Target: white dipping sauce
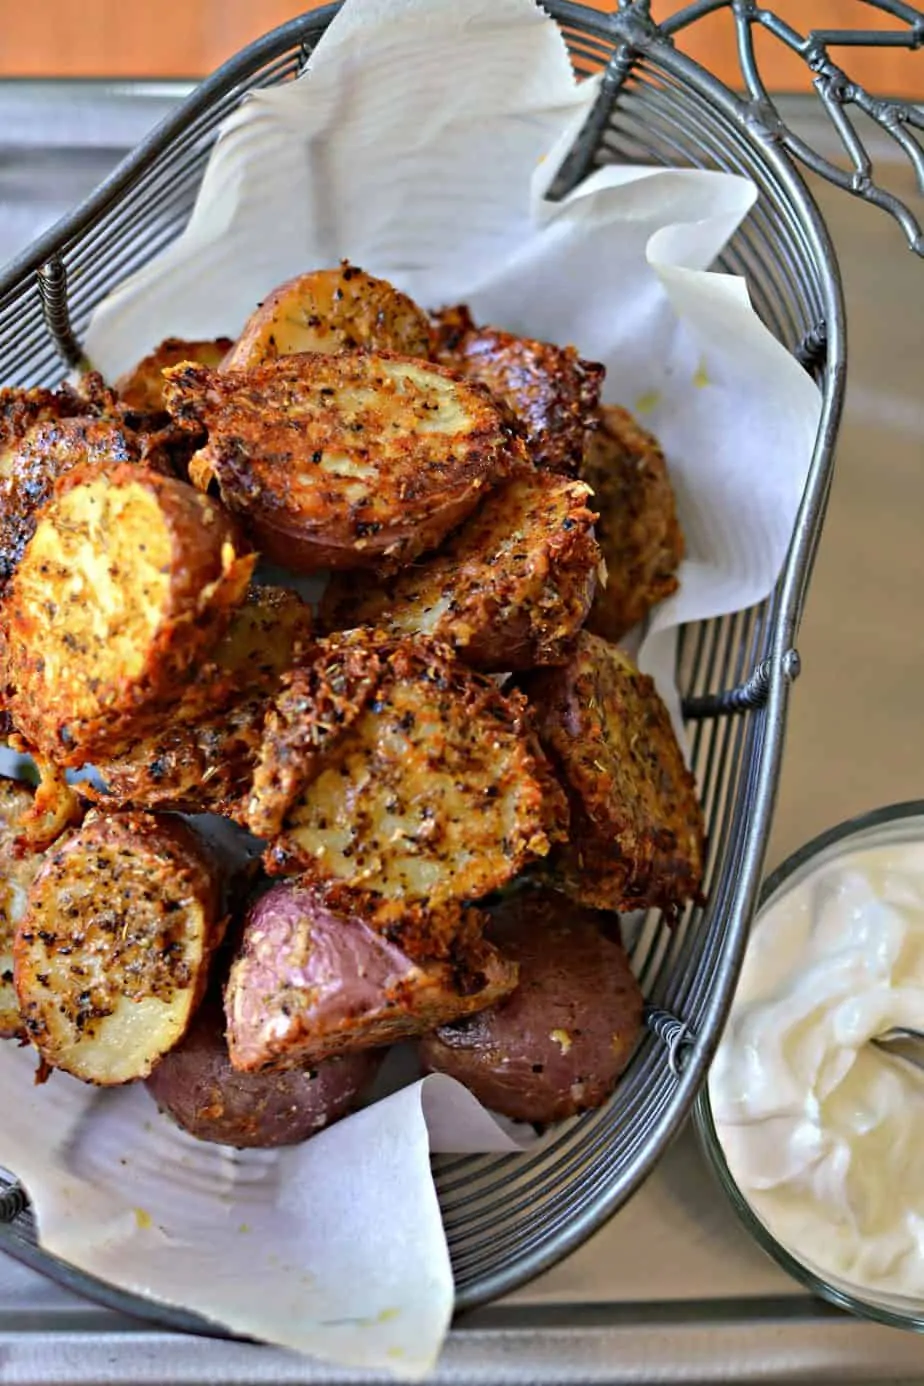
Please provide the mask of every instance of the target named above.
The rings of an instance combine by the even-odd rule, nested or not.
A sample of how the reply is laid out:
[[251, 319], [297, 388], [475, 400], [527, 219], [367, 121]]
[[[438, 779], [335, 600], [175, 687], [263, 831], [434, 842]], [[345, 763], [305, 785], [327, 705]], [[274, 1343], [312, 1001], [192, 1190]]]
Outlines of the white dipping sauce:
[[736, 1184], [775, 1238], [809, 1268], [859, 1289], [924, 1300], [924, 1073], [867, 1043], [895, 1024], [924, 1030], [924, 843], [894, 840], [890, 845], [863, 847], [817, 865], [772, 900], [754, 928], [728, 1026], [709, 1077], [709, 1094], [717, 1133]]

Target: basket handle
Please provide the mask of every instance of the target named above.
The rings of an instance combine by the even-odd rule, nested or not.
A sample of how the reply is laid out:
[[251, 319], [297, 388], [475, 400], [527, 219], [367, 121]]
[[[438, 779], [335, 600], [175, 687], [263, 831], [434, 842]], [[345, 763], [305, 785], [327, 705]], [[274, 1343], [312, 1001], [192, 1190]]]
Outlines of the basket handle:
[[[922, 102], [873, 97], [829, 57], [828, 46], [860, 48], [903, 48], [914, 51], [924, 48], [924, 12], [902, 0], [860, 0], [871, 9], [897, 19], [904, 28], [800, 30], [755, 0], [695, 0], [658, 24], [651, 17], [651, 0], [617, 0], [618, 9], [610, 16], [610, 23], [629, 49], [643, 53], [663, 40], [673, 41], [677, 35], [710, 14], [726, 9], [731, 11], [735, 26], [740, 68], [747, 96], [742, 112], [752, 130], [781, 144], [795, 160], [837, 187], [882, 209], [899, 223], [913, 252], [924, 258], [924, 232], [921, 221], [903, 200], [876, 182], [873, 159], [851, 117], [851, 107], [872, 120], [902, 151], [913, 168], [919, 193], [924, 197], [924, 143], [917, 131], [924, 131], [924, 66], [922, 62]], [[819, 152], [789, 128], [764, 83], [755, 52], [754, 33], [760, 27], [804, 60], [813, 76], [813, 87], [851, 166], [847, 171]]]

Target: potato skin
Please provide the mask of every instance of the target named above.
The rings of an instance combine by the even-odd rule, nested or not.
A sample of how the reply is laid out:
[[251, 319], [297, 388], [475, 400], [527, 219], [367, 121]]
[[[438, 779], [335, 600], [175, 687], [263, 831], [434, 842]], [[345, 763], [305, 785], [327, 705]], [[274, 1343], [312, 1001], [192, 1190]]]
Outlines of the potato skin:
[[697, 897], [702, 880], [705, 845], [704, 820], [693, 777], [685, 763], [667, 711], [649, 677], [642, 675], [627, 654], [584, 630], [567, 665], [526, 676], [523, 681], [536, 716], [539, 735], [570, 801], [571, 821], [569, 840], [548, 862], [549, 880], [586, 907], [619, 912], [651, 906], [672, 910]]
[[371, 624], [395, 636], [422, 633], [453, 646], [466, 663], [485, 672], [519, 671], [563, 661], [589, 611], [602, 559], [594, 537], [595, 512], [589, 506], [589, 488], [546, 471], [504, 482], [435, 554], [402, 571], [387, 586], [375, 587], [364, 573], [336, 574], [323, 595], [319, 620], [329, 630]]
[[25, 1033], [13, 984], [13, 944], [16, 930], [25, 912], [28, 892], [42, 864], [42, 856], [38, 853], [24, 853], [18, 845], [24, 822], [32, 808], [33, 792], [29, 785], [0, 776], [0, 1039], [25, 1038]]
[[598, 513], [596, 532], [606, 565], [607, 581], [598, 585], [587, 623], [587, 629], [615, 643], [644, 618], [650, 609], [678, 589], [676, 571], [684, 555], [684, 542], [676, 511], [676, 502], [663, 453], [655, 437], [639, 425], [629, 412], [614, 405], [600, 408], [600, 426], [590, 437], [579, 475], [593, 490], [592, 506]]
[[256, 555], [245, 551], [235, 524], [216, 502], [177, 480], [129, 466], [77, 468], [59, 481], [54, 499], [45, 507], [10, 583], [1, 618], [6, 705], [15, 727], [34, 749], [64, 768], [83, 765], [97, 756], [118, 753], [157, 722], [160, 707], [175, 700], [179, 689], [196, 676], [195, 665], [220, 637], [247, 590]]
[[396, 568], [436, 545], [474, 509], [485, 492], [526, 463], [522, 440], [484, 387], [459, 380], [429, 361], [354, 350], [336, 355], [308, 353], [283, 357], [246, 371], [213, 372], [198, 366], [181, 366], [167, 372], [166, 398], [179, 425], [208, 430], [208, 441], [190, 464], [190, 479], [204, 490], [215, 482], [225, 503], [244, 519], [263, 557], [297, 572], [310, 573], [329, 568]]
[[630, 1059], [642, 1027], [643, 998], [622, 945], [602, 925], [604, 918], [568, 904], [560, 895], [523, 890], [493, 911], [489, 934], [505, 957], [519, 965], [519, 985], [509, 996], [477, 1014], [444, 1026], [420, 1040], [419, 1053], [424, 1070], [445, 1073], [463, 1083], [485, 1106], [512, 1119], [544, 1125], [604, 1104]]
[[112, 1086], [146, 1077], [160, 1057], [182, 1039], [206, 991], [213, 953], [222, 942], [225, 927], [218, 874], [213, 858], [196, 832], [181, 819], [137, 813], [88, 817], [83, 826], [47, 857], [34, 881], [14, 942], [14, 983], [26, 1034], [47, 1065], [99, 1086]]
[[426, 316], [413, 301], [386, 281], [372, 276], [344, 260], [338, 269], [317, 270], [292, 279], [274, 289], [249, 318], [239, 338], [222, 363], [225, 370], [245, 369], [280, 357], [308, 351], [330, 353], [364, 348], [376, 351], [390, 351], [407, 357], [429, 357], [429, 324]]
[[468, 379], [480, 381], [509, 406], [524, 429], [530, 459], [538, 467], [572, 476], [577, 473], [589, 431], [596, 426], [595, 412], [606, 369], [601, 364], [581, 359], [575, 349], [521, 337], [489, 326], [477, 327], [464, 305], [442, 310], [433, 320], [433, 358]]
[[240, 1073], [231, 1066], [225, 1034], [225, 1019], [220, 995], [210, 994], [198, 1011], [190, 1029], [180, 1044], [163, 1057], [145, 1083], [161, 1111], [196, 1139], [237, 1148], [273, 1148], [301, 1143], [349, 1113], [373, 1078], [383, 1056], [371, 1049], [338, 1056], [309, 1069], [292, 1069], [276, 1073]]
[[264, 860], [269, 875], [301, 875], [322, 890], [331, 906], [361, 915], [399, 940], [416, 957], [445, 956], [446, 939], [454, 939], [454, 922], [436, 938], [435, 922], [504, 885], [564, 835], [568, 805], [546, 771], [545, 756], [532, 734], [522, 694], [504, 695], [490, 682], [463, 666], [448, 648], [420, 637], [396, 641], [366, 629], [317, 642], [311, 666], [289, 674], [267, 722], [261, 759], [243, 820], [255, 835], [270, 841]]
[[440, 1023], [476, 1011], [509, 992], [516, 983], [517, 970], [480, 937], [481, 918], [473, 916], [457, 938], [456, 955], [451, 961], [414, 961], [395, 943], [370, 928], [362, 919], [331, 910], [317, 893], [295, 883], [282, 883], [260, 897], [245, 920], [241, 948], [232, 966], [225, 995], [228, 1047], [233, 1068], [246, 1073], [299, 1067], [358, 1050], [382, 1046], [424, 1033]]

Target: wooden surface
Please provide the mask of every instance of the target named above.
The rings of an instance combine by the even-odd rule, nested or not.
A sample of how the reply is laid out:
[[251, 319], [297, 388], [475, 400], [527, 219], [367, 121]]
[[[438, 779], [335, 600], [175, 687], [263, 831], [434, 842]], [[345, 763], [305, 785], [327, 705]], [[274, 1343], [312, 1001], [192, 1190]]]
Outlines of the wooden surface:
[[[149, 0], [40, 0], [30, 5], [17, 0], [0, 0], [0, 76], [50, 76], [191, 77], [205, 74], [253, 38], [304, 11], [304, 0], [178, 0], [164, 4]], [[875, 91], [924, 99], [924, 54], [892, 49], [874, 52], [852, 50], [835, 55], [856, 79]], [[902, 27], [856, 0], [774, 0], [773, 8], [797, 28]], [[701, 22], [680, 44], [726, 80], [736, 85], [737, 65], [733, 25], [724, 12]], [[804, 89], [810, 82], [804, 64], [768, 35], [758, 35], [758, 52], [769, 83], [776, 90]], [[679, 0], [654, 0], [653, 11], [659, 18], [680, 8]], [[599, 10], [612, 8], [613, 0], [591, 0]]]

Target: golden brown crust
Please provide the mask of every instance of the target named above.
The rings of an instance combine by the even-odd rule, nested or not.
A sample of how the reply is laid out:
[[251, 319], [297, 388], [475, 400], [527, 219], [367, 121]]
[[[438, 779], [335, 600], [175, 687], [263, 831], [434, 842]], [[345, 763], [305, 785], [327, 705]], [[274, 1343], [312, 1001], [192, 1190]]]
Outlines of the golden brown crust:
[[223, 369], [248, 369], [267, 361], [303, 352], [334, 353], [358, 348], [396, 353], [401, 356], [427, 358], [429, 354], [429, 322], [422, 310], [385, 280], [375, 278], [344, 260], [337, 269], [318, 270], [292, 279], [276, 288], [255, 310], [223, 364]]
[[571, 811], [571, 838], [550, 863], [555, 881], [584, 906], [619, 912], [645, 907], [674, 908], [697, 896], [703, 876], [704, 825], [694, 780], [685, 763], [668, 715], [651, 679], [640, 673], [627, 655], [589, 632], [582, 632], [569, 665], [528, 676], [526, 687], [537, 716], [539, 734], [568, 793]]
[[331, 906], [360, 913], [378, 928], [392, 930], [416, 956], [439, 957], [458, 932], [461, 906], [501, 887], [551, 847], [550, 817], [558, 820], [564, 808], [559, 801], [550, 813], [545, 769], [533, 743], [521, 695], [503, 696], [493, 684], [466, 669], [445, 646], [421, 638], [392, 641], [364, 630], [319, 642], [311, 668], [293, 671], [268, 718], [261, 760], [245, 815], [248, 826], [259, 836], [272, 839], [264, 860], [271, 874], [300, 874], [320, 887]]
[[33, 792], [28, 785], [0, 776], [0, 1039], [21, 1038], [25, 1035], [13, 982], [13, 945], [16, 930], [25, 912], [28, 892], [42, 864], [42, 855], [23, 853], [20, 844], [23, 820], [32, 808]]
[[35, 881], [14, 944], [14, 980], [25, 1030], [47, 1065], [104, 1087], [146, 1077], [160, 1057], [182, 1038], [205, 992], [212, 954], [221, 942], [224, 929], [216, 870], [200, 839], [184, 821], [143, 814], [91, 817], [64, 845], [48, 856]]
[[233, 345], [233, 340], [223, 337], [210, 340], [188, 340], [170, 337], [164, 340], [150, 353], [116, 381], [114, 390], [125, 408], [143, 415], [161, 415], [165, 412], [163, 370], [190, 361], [217, 368]]
[[596, 532], [606, 565], [607, 581], [598, 585], [586, 628], [615, 643], [644, 617], [653, 606], [672, 594], [678, 587], [676, 571], [684, 555], [684, 541], [677, 516], [675, 499], [662, 450], [654, 436], [640, 426], [628, 411], [615, 406], [601, 407], [599, 428], [590, 436], [580, 474], [593, 491], [592, 507], [599, 512]]
[[573, 347], [563, 347], [526, 338], [491, 327], [476, 327], [464, 305], [435, 314], [433, 333], [433, 355], [442, 365], [487, 386], [496, 397], [505, 401], [524, 427], [530, 457], [536, 466], [574, 477], [582, 458], [588, 431], [595, 426], [594, 415], [606, 370], [601, 364], [581, 359]]
[[243, 553], [235, 525], [217, 503], [180, 482], [131, 466], [78, 469], [59, 481], [54, 499], [45, 507], [8, 588], [2, 613], [6, 702], [16, 728], [34, 749], [61, 766], [80, 766], [98, 755], [116, 754], [155, 723], [159, 706], [175, 701], [182, 687], [196, 676], [195, 663], [217, 642], [246, 591], [256, 556]]
[[516, 984], [518, 970], [481, 937], [482, 918], [473, 911], [449, 959], [414, 958], [395, 942], [374, 931], [364, 919], [332, 908], [321, 896], [301, 886], [280, 885], [259, 900], [246, 921], [241, 948], [232, 968], [225, 996], [229, 1050], [233, 1067], [244, 1072], [281, 1070], [372, 1047], [392, 1044], [473, 1012], [509, 993]]
[[588, 487], [545, 471], [509, 481], [496, 490], [435, 555], [401, 572], [386, 587], [375, 587], [364, 574], [337, 574], [329, 584], [321, 603], [321, 622], [329, 630], [372, 624], [397, 637], [418, 632], [452, 645], [467, 664], [485, 671], [512, 671], [564, 661], [589, 609], [601, 559], [593, 531], [595, 515], [588, 507]]
[[426, 362], [358, 351], [336, 355], [306, 354], [284, 357], [248, 371], [213, 372], [204, 367], [183, 366], [167, 372], [167, 405], [179, 423], [208, 429], [209, 440], [189, 466], [194, 483], [205, 489], [214, 481], [229, 508], [244, 516], [262, 553], [272, 561], [304, 573], [326, 568], [399, 566], [437, 544], [473, 510], [484, 493], [525, 463], [522, 445], [484, 387], [455, 380], [450, 373]]

